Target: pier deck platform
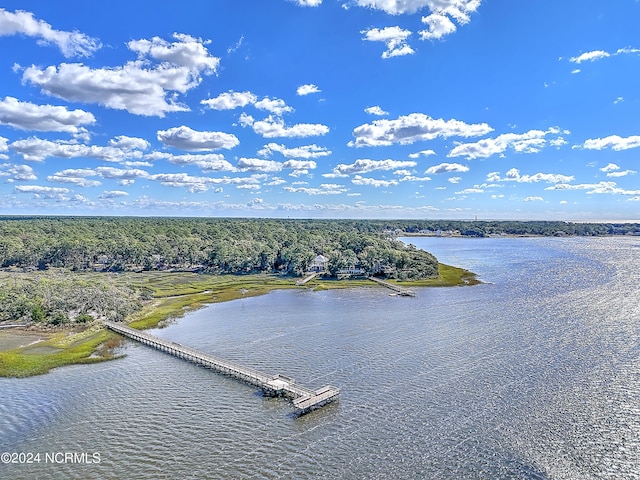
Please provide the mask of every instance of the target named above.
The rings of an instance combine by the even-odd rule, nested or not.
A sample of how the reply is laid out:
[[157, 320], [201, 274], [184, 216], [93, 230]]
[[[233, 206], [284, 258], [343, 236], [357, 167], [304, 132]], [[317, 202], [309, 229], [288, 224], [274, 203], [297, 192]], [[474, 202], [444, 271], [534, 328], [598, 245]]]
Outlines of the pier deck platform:
[[323, 406], [338, 399], [339, 389], [332, 386], [326, 386], [315, 390], [296, 384], [294, 379], [281, 375], [272, 375], [194, 349], [129, 327], [116, 322], [104, 321], [105, 327], [126, 337], [175, 356], [243, 381], [260, 388], [265, 396], [290, 398], [297, 414], [303, 414]]

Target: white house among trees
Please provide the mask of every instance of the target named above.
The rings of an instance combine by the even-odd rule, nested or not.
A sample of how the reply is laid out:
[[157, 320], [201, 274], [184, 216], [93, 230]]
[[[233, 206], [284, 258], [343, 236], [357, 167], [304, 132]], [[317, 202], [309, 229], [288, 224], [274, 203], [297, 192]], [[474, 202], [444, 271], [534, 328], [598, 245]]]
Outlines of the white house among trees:
[[309, 267], [309, 271], [320, 272], [325, 271], [327, 267], [328, 260], [325, 256], [320, 254], [315, 257], [313, 261]]

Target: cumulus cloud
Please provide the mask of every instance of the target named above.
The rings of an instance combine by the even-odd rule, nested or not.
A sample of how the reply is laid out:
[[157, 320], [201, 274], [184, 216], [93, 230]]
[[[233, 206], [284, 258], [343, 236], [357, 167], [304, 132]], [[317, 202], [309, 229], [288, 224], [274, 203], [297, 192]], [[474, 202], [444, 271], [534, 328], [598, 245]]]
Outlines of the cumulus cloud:
[[421, 39], [439, 39], [456, 31], [456, 25], [454, 21], [461, 25], [467, 24], [470, 20], [470, 15], [478, 10], [481, 4], [481, 0], [353, 0], [357, 5], [383, 11], [390, 15], [407, 14], [412, 14], [427, 8], [430, 14], [422, 18], [422, 22], [426, 25], [426, 29], [419, 32]]
[[317, 93], [321, 92], [321, 91], [317, 85], [313, 84], [305, 84], [299, 86], [296, 91], [297, 95], [302, 96], [308, 95], [313, 93]]
[[607, 177], [615, 177], [613, 178], [628, 176], [626, 175], [631, 175], [637, 173], [637, 171], [631, 170], [626, 170], [622, 171], [618, 165], [611, 163], [600, 169], [600, 171], [607, 173]]
[[324, 135], [330, 131], [328, 126], [320, 124], [312, 124], [302, 123], [287, 127], [282, 119], [271, 115], [265, 119], [260, 121], [255, 121], [250, 124], [255, 132], [265, 138], [276, 138], [280, 137], [299, 138]]
[[363, 177], [359, 175], [357, 175], [352, 179], [352, 183], [361, 186], [372, 186], [376, 188], [381, 187], [386, 187], [398, 185], [398, 180], [383, 180]]
[[411, 158], [416, 159], [421, 157], [422, 156], [427, 156], [436, 155], [436, 151], [429, 149], [428, 150], [424, 150], [417, 152], [409, 154], [409, 158]]
[[615, 151], [620, 151], [640, 147], [640, 136], [630, 136], [625, 138], [617, 135], [613, 135], [603, 138], [587, 139], [582, 146], [575, 146], [572, 148], [582, 148], [592, 150], [600, 150], [610, 148]]
[[[552, 127], [545, 131], [537, 130], [531, 130], [522, 134], [515, 134], [511, 133], [499, 135], [497, 138], [484, 139], [474, 143], [459, 144], [449, 152], [448, 157], [465, 157], [469, 160], [479, 158], [487, 158], [496, 154], [502, 154], [508, 149], [512, 149], [518, 153], [536, 153], [540, 151], [545, 147], [549, 145], [558, 147], [567, 143], [560, 134], [569, 134], [567, 130], [563, 131], [556, 127]], [[545, 137], [548, 135], [559, 135], [550, 140]]]
[[93, 187], [101, 185], [100, 181], [87, 178], [86, 177], [97, 175], [95, 171], [90, 169], [67, 169], [49, 176], [47, 178], [48, 182], [67, 183], [82, 187]]
[[463, 173], [469, 171], [469, 167], [456, 163], [440, 163], [442, 164], [432, 166], [428, 168], [425, 172], [427, 174], [458, 173]]
[[200, 193], [224, 184], [229, 185], [244, 186], [248, 186], [252, 189], [256, 189], [260, 187], [260, 182], [265, 179], [266, 175], [253, 175], [249, 177], [237, 177], [233, 178], [227, 177], [217, 177], [217, 178], [198, 176], [192, 176], [185, 173], [160, 173], [147, 176], [149, 180], [156, 181], [163, 185], [178, 188], [185, 188], [192, 193]]
[[454, 119], [450, 120], [434, 119], [422, 113], [413, 113], [406, 116], [401, 116], [394, 120], [380, 119], [368, 124], [364, 124], [354, 129], [353, 134], [356, 140], [348, 145], [357, 147], [368, 146], [389, 146], [395, 144], [411, 144], [417, 141], [430, 140], [440, 137], [446, 138], [453, 136], [469, 137], [481, 136], [494, 130], [486, 123], [476, 124], [470, 124]]
[[523, 199], [524, 202], [540, 201], [544, 201], [545, 200], [541, 197], [537, 196], [528, 196]]
[[[203, 75], [215, 74], [220, 59], [210, 55], [205, 46], [208, 42], [181, 34], [174, 34], [175, 42], [170, 44], [156, 37], [151, 40], [137, 40], [128, 43], [129, 48], [138, 54], [140, 58], [117, 67], [93, 68], [77, 63], [63, 63], [58, 66], [51, 66], [43, 68], [33, 65], [23, 70], [22, 82], [38, 86], [47, 94], [72, 102], [96, 103], [113, 109], [124, 110], [136, 115], [165, 117], [166, 112], [189, 111], [188, 107], [177, 102], [175, 97], [177, 93], [183, 94], [200, 84]], [[148, 67], [152, 60], [158, 60], [162, 63]]]
[[304, 7], [316, 7], [320, 5], [321, 5], [323, 0], [289, 0], [294, 2], [298, 5]]
[[631, 195], [640, 195], [640, 190], [628, 190], [617, 187], [616, 183], [612, 181], [603, 182], [605, 181], [594, 184], [565, 184], [565, 183], [553, 185], [544, 189], [547, 190], [587, 190], [586, 194], [608, 194]]
[[70, 141], [68, 142], [59, 140], [53, 141], [32, 137], [28, 139], [15, 141], [8, 146], [25, 159], [23, 160], [40, 162], [50, 157], [63, 158], [74, 158], [83, 157], [112, 162], [119, 162], [128, 159], [142, 158], [143, 153], [137, 146], [127, 145], [126, 148], [121, 146], [106, 146], [86, 145]]
[[67, 194], [71, 191], [66, 188], [49, 187], [45, 186], [27, 185], [22, 186], [15, 186], [14, 189], [16, 192], [23, 193], [30, 193], [48, 195]]
[[293, 193], [304, 193], [310, 195], [338, 195], [344, 193], [348, 191], [348, 189], [342, 185], [334, 184], [320, 184], [319, 187], [284, 187], [284, 190]]
[[413, 14], [427, 7], [432, 12], [444, 12], [452, 16], [457, 19], [463, 19], [468, 18], [468, 14], [477, 10], [481, 3], [481, 0], [353, 0], [358, 6], [381, 10], [391, 15], [406, 14]]
[[386, 59], [398, 56], [403, 56], [415, 53], [413, 49], [407, 44], [407, 38], [411, 35], [411, 31], [396, 26], [391, 27], [386, 27], [381, 29], [373, 28], [367, 30], [363, 30], [359, 33], [366, 35], [362, 39], [368, 41], [383, 42], [388, 49], [382, 53], [382, 58]]
[[125, 136], [126, 135], [117, 136], [109, 141], [109, 145], [115, 148], [127, 151], [138, 150], [144, 151], [150, 147], [150, 143], [146, 140], [141, 138]]
[[375, 105], [377, 106], [373, 106], [365, 108], [364, 111], [369, 114], [374, 115], [381, 116], [385, 116], [389, 114], [389, 112], [385, 111], [379, 106]]
[[559, 183], [566, 183], [574, 180], [574, 176], [570, 176], [559, 174], [537, 173], [533, 175], [521, 175], [519, 169], [513, 168], [506, 172], [505, 177], [500, 176], [499, 172], [492, 172], [487, 175], [487, 182], [505, 182], [512, 181], [520, 183], [533, 183], [542, 182], [558, 184]]
[[225, 160], [224, 156], [220, 154], [192, 154], [174, 155], [161, 152], [155, 152], [145, 157], [154, 160], [165, 160], [175, 165], [186, 166], [196, 166], [204, 171], [235, 171], [236, 169], [229, 162]]
[[323, 175], [326, 177], [342, 177], [354, 174], [366, 173], [378, 170], [392, 170], [402, 168], [409, 168], [417, 166], [417, 162], [413, 161], [400, 161], [388, 159], [384, 160], [358, 159], [352, 164], [339, 164], [334, 168], [332, 173]]
[[168, 146], [187, 151], [208, 151], [222, 149], [231, 149], [239, 144], [239, 140], [235, 135], [223, 132], [205, 131], [197, 131], [185, 126], [180, 126], [156, 132], [158, 140]]
[[129, 195], [129, 193], [125, 191], [114, 190], [112, 191], [104, 191], [99, 197], [99, 198], [104, 199], [111, 199], [120, 197], [124, 197]]
[[214, 110], [229, 110], [254, 104], [258, 99], [256, 95], [248, 91], [240, 92], [229, 91], [221, 94], [214, 98], [203, 100], [200, 103]]
[[439, 39], [456, 31], [457, 27], [449, 17], [443, 14], [435, 13], [422, 18], [422, 22], [427, 25], [427, 29], [419, 32], [421, 39]]
[[315, 144], [292, 148], [287, 148], [285, 145], [273, 143], [269, 143], [260, 150], [258, 151], [258, 155], [263, 156], [269, 156], [276, 151], [286, 157], [293, 158], [302, 158], [306, 159], [313, 158], [317, 158], [331, 155], [332, 152], [326, 148], [315, 145]]
[[0, 164], [0, 177], [8, 177], [6, 181], [8, 182], [19, 181], [32, 181], [37, 180], [37, 175], [36, 177], [34, 170], [30, 166], [26, 165], [4, 164]]
[[589, 51], [577, 56], [571, 57], [569, 59], [570, 62], [578, 64], [588, 61], [592, 62], [606, 58], [614, 56], [629, 54], [640, 54], [640, 49], [636, 48], [628, 47], [623, 47], [612, 53], [602, 50], [597, 50]]
[[281, 99], [266, 97], [254, 103], [256, 108], [270, 112], [279, 115], [293, 111], [292, 107], [286, 105], [286, 103]]
[[44, 21], [34, 18], [33, 13], [19, 10], [14, 12], [10, 12], [0, 7], [0, 36], [7, 36], [19, 34], [31, 37], [36, 38], [39, 44], [46, 45], [52, 44], [57, 46], [65, 57], [86, 57], [91, 55], [101, 47], [99, 41], [84, 34], [76, 31], [71, 32], [53, 29], [51, 25]]
[[20, 130], [27, 130], [61, 132], [76, 134], [84, 134], [88, 131], [82, 125], [91, 125], [97, 121], [92, 113], [78, 109], [69, 111], [65, 106], [38, 105], [28, 102], [23, 102], [13, 97], [6, 97], [0, 101], [0, 125], [7, 125]]
[[240, 158], [237, 164], [237, 168], [242, 171], [263, 172], [278, 172], [282, 170], [282, 163], [277, 162], [268, 160], [252, 158]]
[[243, 92], [228, 91], [221, 94], [214, 98], [203, 100], [200, 103], [212, 109], [219, 110], [230, 110], [247, 106], [252, 105], [260, 110], [264, 110], [277, 115], [281, 115], [293, 111], [292, 107], [286, 105], [284, 100], [276, 98], [265, 97], [259, 101], [257, 96], [251, 92], [247, 91]]
[[313, 170], [317, 168], [316, 162], [311, 160], [288, 160], [282, 164], [282, 168], [290, 169], [294, 170], [289, 175], [296, 177], [302, 175], [308, 175], [310, 170]]

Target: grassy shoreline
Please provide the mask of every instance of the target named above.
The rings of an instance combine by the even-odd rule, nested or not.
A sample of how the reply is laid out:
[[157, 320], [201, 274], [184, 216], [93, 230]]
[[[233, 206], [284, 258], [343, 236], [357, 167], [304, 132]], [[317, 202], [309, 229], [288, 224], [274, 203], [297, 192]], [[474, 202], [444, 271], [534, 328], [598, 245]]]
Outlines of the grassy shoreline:
[[[274, 290], [287, 289], [308, 289], [323, 290], [359, 287], [382, 288], [365, 279], [339, 280], [317, 278], [302, 286], [296, 286], [294, 278], [262, 274], [252, 275], [203, 275], [188, 273], [148, 272], [137, 274], [132, 273], [122, 274], [125, 280], [136, 286], [153, 292], [152, 298], [147, 305], [127, 319], [130, 326], [139, 329], [155, 328], [164, 321], [182, 316], [186, 313], [209, 304], [262, 295]], [[53, 332], [35, 329], [12, 331], [0, 331], [0, 336], [37, 334], [42, 340], [0, 351], [0, 377], [25, 377], [43, 374], [59, 366], [74, 364], [93, 363], [118, 358], [115, 351], [120, 342], [119, 336], [106, 330], [98, 322], [80, 331], [61, 330]], [[480, 282], [473, 273], [463, 269], [439, 263], [438, 277], [424, 280], [401, 282], [392, 282], [407, 287], [445, 287], [475, 285]]]

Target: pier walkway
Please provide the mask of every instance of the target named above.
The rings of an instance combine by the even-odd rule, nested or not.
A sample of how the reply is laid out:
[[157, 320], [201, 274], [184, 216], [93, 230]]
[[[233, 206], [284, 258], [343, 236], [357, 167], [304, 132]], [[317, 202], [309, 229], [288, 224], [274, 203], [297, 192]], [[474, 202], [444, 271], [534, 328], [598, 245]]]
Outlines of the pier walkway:
[[219, 357], [199, 351], [175, 342], [169, 341], [115, 322], [104, 321], [104, 325], [109, 329], [131, 339], [191, 362], [246, 382], [261, 389], [265, 396], [290, 398], [297, 414], [303, 414], [337, 400], [339, 393], [339, 388], [328, 386], [315, 390], [296, 384], [293, 379], [282, 375], [270, 375]]
[[402, 296], [406, 296], [415, 297], [415, 292], [411, 290], [379, 279], [374, 277], [367, 277], [368, 279], [377, 283], [396, 292]]
[[311, 274], [307, 277], [296, 281], [296, 285], [300, 286], [305, 284], [314, 278], [319, 275], [319, 272], [316, 272]]

